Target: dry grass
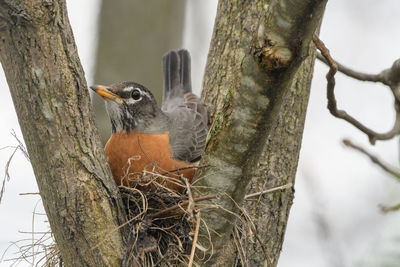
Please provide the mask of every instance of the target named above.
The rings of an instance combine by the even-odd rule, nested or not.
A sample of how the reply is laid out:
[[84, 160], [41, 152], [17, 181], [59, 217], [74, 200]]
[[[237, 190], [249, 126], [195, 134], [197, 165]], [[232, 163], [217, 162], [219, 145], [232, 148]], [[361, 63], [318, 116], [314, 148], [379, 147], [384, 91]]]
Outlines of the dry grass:
[[[194, 265], [194, 251], [197, 246], [197, 238], [199, 230], [200, 218], [200, 212], [196, 207], [196, 203], [205, 200], [216, 198], [216, 196], [206, 196], [197, 198], [193, 198], [191, 194], [191, 187], [185, 178], [180, 177], [181, 185], [185, 189], [181, 192], [172, 191], [163, 185], [173, 183], [180, 181], [157, 173], [145, 171], [140, 180], [140, 184], [136, 188], [128, 187], [120, 187], [121, 192], [124, 204], [128, 214], [129, 226], [130, 230], [127, 245], [127, 250], [123, 259], [122, 266], [175, 266], [179, 264], [190, 266]], [[137, 188], [145, 188], [147, 190], [141, 190]]]
[[[128, 221], [124, 227], [128, 227], [129, 233], [126, 244], [126, 251], [123, 259], [122, 266], [174, 266], [181, 264], [188, 266], [195, 265], [194, 250], [202, 245], [196, 243], [200, 225], [200, 210], [196, 208], [196, 203], [215, 198], [217, 196], [205, 196], [197, 198], [192, 198], [190, 186], [182, 177], [182, 186], [186, 188], [180, 192], [172, 191], [163, 185], [177, 180], [160, 174], [145, 171], [136, 187], [129, 187], [121, 186], [120, 191], [128, 217]], [[32, 237], [11, 243], [10, 248], [17, 247], [16, 255], [5, 257], [7, 250], [0, 260], [15, 266], [22, 262], [26, 262], [33, 266], [44, 266], [49, 267], [64, 266], [60, 253], [52, 235], [51, 231], [39, 233], [32, 227], [32, 232], [26, 233]], [[33, 222], [36, 213], [34, 210]]]

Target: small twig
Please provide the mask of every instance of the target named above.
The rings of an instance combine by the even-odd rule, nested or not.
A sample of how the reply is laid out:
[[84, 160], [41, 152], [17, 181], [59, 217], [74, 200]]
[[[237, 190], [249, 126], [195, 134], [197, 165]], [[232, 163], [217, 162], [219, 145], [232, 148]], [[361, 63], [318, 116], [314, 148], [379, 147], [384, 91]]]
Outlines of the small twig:
[[196, 214], [196, 224], [194, 236], [192, 245], [191, 252], [189, 260], [188, 267], [192, 267], [194, 259], [195, 251], [197, 243], [199, 231], [200, 223], [200, 212], [199, 210]]
[[194, 207], [195, 206], [195, 202], [194, 202], [192, 193], [190, 185], [187, 179], [181, 175], [180, 176], [181, 180], [185, 183], [187, 191], [188, 198], [189, 204], [188, 202], [187, 212], [190, 214], [191, 218], [192, 219]]
[[260, 246], [264, 254], [264, 256], [268, 258], [267, 255], [266, 249], [263, 242], [262, 241], [258, 234], [253, 221], [247, 211], [242, 207], [241, 206], [240, 210], [244, 219], [248, 226], [248, 227], [252, 233], [259, 243]]
[[[189, 204], [189, 200], [184, 200], [186, 201], [182, 201], [182, 202], [163, 210], [148, 215], [149, 218], [158, 218], [166, 214], [168, 214], [180, 209], [180, 208], [188, 205]], [[193, 199], [193, 202], [197, 203], [197, 202], [214, 199], [218, 197], [217, 195], [206, 195], [208, 196], [204, 196], [196, 198]]]
[[0, 190], [0, 204], [5, 190], [5, 183], [10, 180], [9, 167], [12, 160], [16, 152], [19, 148], [19, 146], [18, 146], [14, 148], [14, 150], [8, 160], [5, 166], [5, 172], [3, 180], [1, 189]]
[[[326, 75], [327, 83], [327, 90], [328, 108], [331, 114], [336, 117], [345, 120], [367, 135], [371, 144], [375, 144], [376, 140], [388, 140], [400, 134], [400, 83], [398, 75], [400, 71], [400, 61], [398, 60], [394, 62], [391, 68], [383, 71], [381, 73], [374, 77], [368, 74], [362, 74], [351, 70], [341, 65], [339, 66], [332, 58], [329, 51], [324, 44], [318, 37], [317, 35], [313, 35], [313, 41], [317, 48], [321, 51], [322, 55], [325, 59], [324, 61], [330, 68], [328, 74]], [[376, 82], [377, 81], [389, 86], [395, 99], [395, 105], [396, 117], [392, 129], [385, 133], [378, 133], [367, 127], [356, 119], [343, 110], [339, 110], [337, 107], [337, 103], [334, 92], [335, 86], [335, 75], [338, 70], [351, 77], [358, 79], [372, 81]]]
[[396, 171], [393, 169], [389, 167], [378, 159], [379, 158], [374, 155], [373, 155], [367, 151], [363, 148], [357, 145], [353, 144], [350, 140], [344, 139], [343, 142], [343, 144], [356, 150], [364, 154], [369, 157], [372, 162], [376, 164], [380, 167], [385, 171], [395, 177], [400, 181], [400, 172]]
[[380, 205], [380, 208], [382, 212], [386, 213], [400, 210], [400, 204], [399, 204], [392, 206], [388, 206]]
[[24, 193], [19, 193], [19, 195], [40, 195], [40, 193], [38, 192], [28, 192]]
[[[334, 61], [337, 67], [337, 70], [346, 75], [353, 78], [361, 81], [380, 82], [386, 84], [384, 80], [379, 74], [369, 74], [356, 71], [349, 68], [343, 65], [336, 61]], [[331, 66], [330, 65], [326, 58], [319, 52], [317, 52], [317, 58], [324, 63], [329, 66]]]
[[208, 167], [210, 167], [210, 165], [206, 165], [202, 166], [190, 166], [186, 167], [178, 168], [171, 170], [166, 171], [165, 173], [161, 173], [161, 175], [166, 175], [172, 173], [178, 172], [183, 170], [192, 169], [200, 169]]
[[294, 185], [291, 183], [289, 183], [287, 184], [273, 188], [269, 189], [263, 191], [250, 194], [246, 195], [245, 198], [246, 200], [252, 197], [259, 196], [265, 194], [271, 193], [272, 192], [289, 188], [290, 188]]
[[12, 148], [14, 149], [9, 158], [5, 166], [5, 173], [0, 191], [0, 204], [5, 190], [5, 183], [10, 180], [10, 176], [9, 171], [10, 164], [17, 150], [20, 150], [27, 159], [29, 161], [30, 161], [28, 153], [24, 145], [21, 141], [17, 136], [14, 130], [12, 130], [11, 133], [12, 136], [17, 140], [18, 144], [17, 146], [8, 146], [0, 148], [0, 150], [8, 148]]
[[245, 255], [242, 247], [239, 241], [239, 233], [236, 226], [235, 225], [232, 234], [234, 242], [238, 252], [241, 263], [241, 265], [247, 267], [248, 265], [246, 260], [245, 259]]
[[12, 129], [11, 134], [17, 141], [18, 143], [18, 147], [28, 161], [30, 162], [30, 158], [26, 148], [24, 144], [17, 136], [17, 134], [16, 134], [14, 129]]

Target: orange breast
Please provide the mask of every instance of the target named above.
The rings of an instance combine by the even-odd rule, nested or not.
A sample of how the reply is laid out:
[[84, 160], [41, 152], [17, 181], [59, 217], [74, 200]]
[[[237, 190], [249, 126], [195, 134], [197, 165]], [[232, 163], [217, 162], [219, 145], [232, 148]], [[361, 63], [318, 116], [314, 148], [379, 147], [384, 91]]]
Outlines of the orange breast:
[[147, 134], [135, 132], [120, 132], [112, 134], [105, 147], [105, 151], [115, 182], [119, 185], [132, 186], [141, 178], [144, 170], [164, 175], [174, 179], [169, 181], [161, 178], [156, 180], [165, 186], [175, 191], [180, 191], [183, 187], [173, 182], [181, 183], [179, 179], [178, 175], [182, 175], [191, 182], [195, 172], [195, 168], [191, 168], [183, 170], [176, 170], [190, 166], [189, 163], [178, 161], [171, 158], [172, 151], [169, 143], [168, 132], [161, 134]]

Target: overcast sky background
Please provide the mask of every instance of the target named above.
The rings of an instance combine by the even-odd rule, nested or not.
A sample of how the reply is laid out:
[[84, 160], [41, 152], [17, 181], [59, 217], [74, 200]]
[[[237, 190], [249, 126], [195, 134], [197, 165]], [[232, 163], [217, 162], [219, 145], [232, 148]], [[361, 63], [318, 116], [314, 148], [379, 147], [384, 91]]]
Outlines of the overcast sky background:
[[[295, 189], [295, 198], [291, 213], [279, 267], [304, 267], [379, 266], [383, 258], [388, 262], [400, 262], [400, 230], [400, 212], [383, 215], [378, 208], [379, 204], [392, 205], [400, 203], [400, 185], [363, 156], [344, 147], [340, 142], [344, 136], [366, 147], [394, 166], [398, 166], [399, 139], [379, 143], [374, 147], [369, 146], [366, 136], [344, 122], [332, 117], [326, 108], [326, 84], [325, 75], [328, 69], [322, 64], [316, 63]], [[340, 62], [360, 71], [375, 73], [391, 66], [394, 60], [400, 57], [399, 49], [400, 1], [394, 0], [375, 1], [371, 0], [335, 0], [328, 3], [321, 31], [321, 38], [329, 48], [333, 57]], [[6, 189], [0, 208], [0, 255], [12, 242], [31, 236], [17, 231], [32, 231], [32, 212], [38, 200], [39, 196], [19, 196], [23, 192], [38, 192], [31, 167], [21, 153], [17, 152], [10, 166], [11, 181], [7, 182]], [[381, 131], [390, 130], [394, 119], [393, 103], [390, 91], [383, 86], [351, 80], [338, 73], [336, 89], [339, 106], [374, 129]], [[184, 46], [191, 51], [193, 64], [193, 88], [199, 92], [216, 8], [217, 0], [203, 0], [199, 3], [189, 0], [185, 22]], [[96, 37], [96, 24], [99, 0], [81, 1], [67, 1], [70, 19], [88, 83], [92, 84]], [[0, 148], [17, 144], [10, 132], [14, 129], [18, 136], [23, 139], [5, 79], [1, 68], [0, 73], [0, 130]], [[4, 173], [6, 163], [12, 151], [11, 147], [0, 150], [0, 174]], [[42, 215], [36, 215], [33, 228], [37, 231], [48, 230]], [[2, 261], [0, 266], [10, 266], [9, 262]], [[14, 254], [8, 253], [6, 257], [10, 258]], [[18, 266], [30, 266], [22, 263]]]

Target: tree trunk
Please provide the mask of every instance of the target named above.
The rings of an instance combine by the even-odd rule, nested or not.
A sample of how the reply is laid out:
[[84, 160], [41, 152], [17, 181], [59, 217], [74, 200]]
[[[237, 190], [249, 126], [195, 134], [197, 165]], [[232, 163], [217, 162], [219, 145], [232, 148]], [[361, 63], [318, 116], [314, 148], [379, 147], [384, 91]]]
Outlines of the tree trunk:
[[[202, 213], [202, 217], [211, 237], [213, 248], [213, 256], [206, 265], [228, 265], [235, 260], [236, 249], [233, 241], [228, 242], [235, 219], [233, 213], [238, 213], [238, 207], [243, 205], [245, 193], [260, 191], [294, 181], [302, 135], [314, 59], [313, 51], [310, 47], [312, 36], [320, 23], [327, 0], [273, 1], [269, 4], [261, 0], [220, 0], [206, 69], [202, 99], [210, 108], [213, 123], [201, 165], [210, 165], [197, 173], [199, 186], [201, 194], [219, 194], [220, 198], [212, 203], [222, 207], [211, 212]], [[293, 197], [293, 189], [259, 196], [255, 202], [250, 202], [245, 205], [253, 219], [257, 236], [261, 242], [246, 246], [241, 256], [252, 266], [275, 266], [279, 256], [290, 207]], [[203, 231], [202, 245], [207, 244], [207, 235]]]
[[39, 1], [35, 0], [19, 1], [8, 0], [0, 2], [0, 59], [8, 82], [15, 107], [48, 218], [63, 260], [67, 266], [120, 266], [123, 250], [123, 242], [119, 225], [124, 222], [124, 214], [116, 185], [112, 179], [93, 119], [86, 83], [75, 45], [66, 10], [65, 1]]
[[[168, 50], [181, 48], [182, 44], [183, 27], [185, 4], [186, 0], [176, 0], [172, 1], [158, 0], [147, 1], [139, 0], [127, 0], [123, 1], [103, 0], [99, 20], [99, 27], [98, 44], [95, 69], [95, 83], [102, 84], [110, 84], [123, 81], [135, 81], [141, 83], [151, 90], [159, 103], [161, 103], [162, 89], [162, 66], [161, 61], [162, 57]], [[98, 97], [94, 97], [93, 102], [97, 126], [100, 132], [103, 143], [107, 141], [111, 133], [110, 121], [104, 107], [104, 101]]]
[[[219, 199], [214, 203], [222, 207], [202, 215], [202, 222], [209, 228], [213, 244], [213, 257], [205, 265], [228, 266], [238, 257], [234, 243], [230, 238], [235, 217], [247, 191], [256, 192], [294, 181], [304, 121], [314, 57], [309, 55], [311, 38], [321, 20], [326, 0], [275, 0], [270, 2], [259, 0], [220, 0], [215, 28], [207, 65], [203, 98], [210, 108], [213, 123], [202, 164], [211, 166], [199, 170], [197, 185], [204, 186], [200, 194], [219, 194]], [[92, 117], [86, 85], [66, 13], [65, 1], [9, 1], [0, 1], [0, 59], [4, 68], [46, 211], [60, 251], [67, 266], [119, 266], [123, 251], [123, 239], [118, 227], [125, 220], [118, 191], [111, 177]], [[257, 201], [244, 204], [253, 218], [255, 232], [262, 243], [252, 243], [239, 254], [250, 266], [275, 266], [279, 255], [293, 194], [292, 190], [258, 196]], [[250, 237], [242, 235], [244, 241]], [[206, 238], [200, 238], [203, 245]]]

